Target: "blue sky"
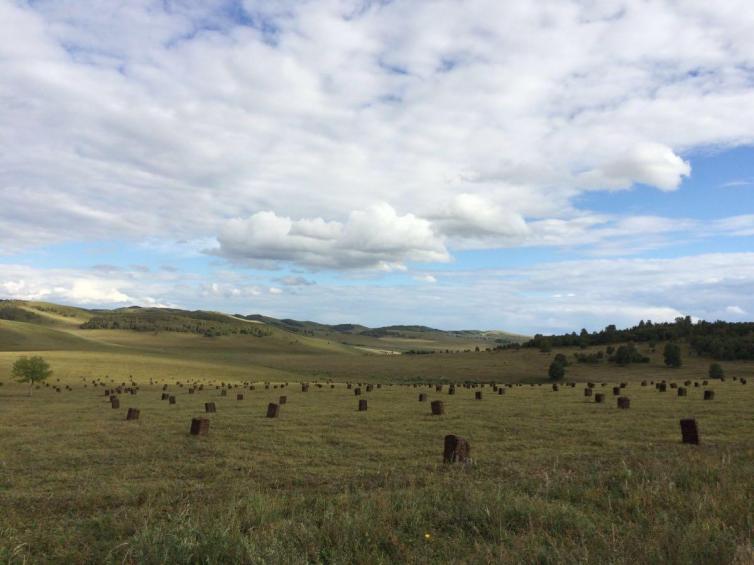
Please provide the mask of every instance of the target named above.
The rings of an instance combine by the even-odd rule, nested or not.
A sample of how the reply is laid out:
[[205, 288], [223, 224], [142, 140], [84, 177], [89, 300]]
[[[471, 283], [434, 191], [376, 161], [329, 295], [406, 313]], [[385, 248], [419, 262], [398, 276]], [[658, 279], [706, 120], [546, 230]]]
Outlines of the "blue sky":
[[92, 307], [115, 307], [132, 304], [194, 308], [372, 325], [418, 323], [445, 328], [503, 329], [525, 333], [592, 329], [688, 315], [708, 319], [749, 320], [754, 308], [754, 16], [745, 1], [727, 0], [721, 3], [608, 0], [603, 2], [505, 3], [490, 0], [382, 3], [351, 0], [107, 3], [0, 0], [0, 298], [38, 299]]

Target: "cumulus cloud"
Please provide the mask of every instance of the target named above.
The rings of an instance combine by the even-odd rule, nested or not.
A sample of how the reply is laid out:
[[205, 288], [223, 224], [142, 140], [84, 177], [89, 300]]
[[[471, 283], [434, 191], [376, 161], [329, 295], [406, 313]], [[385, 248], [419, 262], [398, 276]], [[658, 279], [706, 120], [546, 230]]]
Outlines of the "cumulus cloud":
[[464, 193], [457, 196], [448, 202], [442, 210], [431, 217], [435, 226], [441, 233], [460, 238], [508, 237], [525, 236], [529, 231], [524, 218], [514, 209], [515, 203], [506, 208], [477, 195]]
[[[704, 2], [512, 3], [489, 0], [418, 2], [241, 2], [233, 12], [223, 3], [165, 3], [140, 0], [112, 6], [108, 3], [0, 2], [0, 93], [0, 202], [0, 253], [77, 238], [180, 239], [224, 238], [230, 255], [255, 260], [290, 261], [309, 266], [338, 268], [447, 258], [447, 247], [488, 246], [496, 239], [510, 245], [524, 239], [533, 222], [573, 221], [589, 212], [573, 210], [582, 191], [625, 188], [637, 182], [672, 191], [691, 173], [685, 154], [707, 146], [733, 146], [754, 142], [753, 19], [748, 0], [726, 0], [724, 8]], [[359, 217], [376, 202], [387, 202], [417, 227], [423, 218], [433, 223], [435, 235], [407, 234], [422, 241], [404, 246], [356, 229]], [[227, 218], [245, 218], [259, 239], [261, 225], [285, 234], [282, 242], [233, 236], [241, 227]]]
[[608, 163], [602, 168], [589, 171], [580, 176], [586, 187], [623, 189], [628, 188], [635, 183], [641, 183], [656, 187], [664, 191], [671, 191], [678, 188], [683, 178], [690, 176], [691, 172], [690, 164], [674, 153], [670, 147], [656, 143], [643, 143], [632, 148], [626, 155]]
[[83, 305], [114, 304], [121, 305], [134, 301], [125, 291], [134, 284], [124, 279], [119, 279], [119, 270], [105, 270], [99, 275], [94, 276], [90, 273], [58, 270], [45, 272], [22, 266], [3, 265], [3, 274], [0, 278], [0, 294], [7, 298], [15, 298], [29, 300], [59, 301]]
[[281, 217], [270, 211], [259, 212], [245, 219], [233, 219], [225, 223], [218, 236], [219, 248], [214, 252], [233, 260], [275, 265], [281, 262], [292, 262], [312, 268], [378, 268], [411, 261], [424, 262], [448, 261], [449, 256], [442, 240], [435, 235], [428, 221], [409, 214], [401, 216], [390, 206], [383, 203], [364, 210], [351, 212], [345, 222], [327, 221], [320, 218], [294, 220], [287, 217]]

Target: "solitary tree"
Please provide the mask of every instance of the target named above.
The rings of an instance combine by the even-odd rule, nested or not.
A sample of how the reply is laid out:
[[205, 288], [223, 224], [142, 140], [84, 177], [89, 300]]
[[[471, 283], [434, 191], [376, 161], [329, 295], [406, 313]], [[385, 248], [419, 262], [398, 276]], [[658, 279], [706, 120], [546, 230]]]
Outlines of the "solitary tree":
[[29, 396], [31, 396], [34, 383], [43, 381], [53, 374], [48, 363], [41, 356], [34, 356], [30, 358], [25, 356], [19, 358], [14, 364], [12, 368], [12, 374], [19, 383], [28, 382], [30, 386], [29, 391]]
[[556, 359], [557, 360], [553, 360], [549, 367], [548, 374], [551, 380], [560, 380], [564, 378], [566, 369], [565, 368], [565, 364]]
[[724, 376], [724, 372], [722, 366], [718, 363], [712, 363], [709, 368], [709, 379], [720, 379]]
[[677, 344], [671, 343], [666, 343], [663, 354], [665, 364], [670, 367], [678, 368], [682, 365], [681, 358], [681, 353], [680, 348]]

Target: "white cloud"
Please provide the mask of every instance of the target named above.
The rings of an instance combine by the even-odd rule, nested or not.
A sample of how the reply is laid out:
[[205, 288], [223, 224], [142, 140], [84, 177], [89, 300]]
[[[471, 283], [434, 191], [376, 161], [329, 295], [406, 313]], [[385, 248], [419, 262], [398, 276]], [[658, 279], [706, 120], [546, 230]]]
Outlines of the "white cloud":
[[[405, 261], [446, 260], [448, 249], [529, 242], [541, 228], [574, 223], [590, 213], [574, 209], [583, 190], [624, 188], [638, 182], [673, 191], [690, 172], [685, 155], [699, 147], [744, 145], [754, 141], [754, 33], [754, 16], [747, 0], [726, 0], [722, 3], [656, 1], [513, 3], [495, 0], [367, 3], [354, 0], [274, 3], [244, 2], [246, 10], [266, 26], [241, 25], [216, 3], [158, 3], [140, 0], [112, 6], [108, 3], [0, 2], [0, 93], [0, 253], [69, 239], [198, 240], [229, 232], [228, 218], [250, 218], [275, 233], [294, 217], [281, 245], [256, 233], [253, 250], [236, 240], [238, 257], [335, 268], [377, 264], [392, 269]], [[414, 241], [403, 246], [383, 234], [357, 230], [361, 218], [378, 201], [402, 212], [391, 228]], [[422, 218], [432, 222], [433, 235], [419, 233]]]
[[437, 278], [434, 276], [430, 274], [425, 274], [421, 275], [415, 275], [413, 278], [416, 280], [421, 282], [433, 284], [437, 282]]
[[246, 219], [232, 219], [223, 226], [218, 237], [219, 245], [215, 252], [233, 260], [275, 265], [280, 262], [294, 262], [312, 268], [386, 268], [394, 264], [398, 266], [407, 261], [448, 261], [449, 255], [441, 239], [434, 234], [428, 221], [418, 218], [411, 214], [399, 215], [388, 204], [377, 204], [366, 210], [352, 212], [345, 222], [326, 221], [320, 218], [295, 220], [278, 216], [273, 212], [259, 212]]
[[627, 189], [635, 183], [641, 183], [656, 187], [664, 191], [671, 191], [678, 188], [683, 178], [691, 175], [691, 169], [690, 164], [675, 154], [671, 148], [657, 143], [643, 143], [633, 148], [628, 154], [606, 164], [603, 168], [589, 171], [580, 176], [585, 186], [600, 189], [604, 188]]
[[[128, 302], [144, 305], [165, 304], [177, 307], [245, 313], [260, 313], [283, 318], [309, 319], [330, 323], [362, 323], [375, 326], [399, 323], [418, 323], [450, 329], [469, 328], [507, 329], [526, 333], [576, 331], [582, 327], [596, 329], [612, 323], [622, 327], [636, 324], [640, 320], [669, 321], [682, 314], [706, 320], [724, 319], [739, 320], [754, 309], [754, 253], [724, 253], [687, 256], [673, 259], [598, 259], [563, 261], [519, 268], [473, 271], [444, 270], [437, 284], [405, 284], [405, 274], [399, 274], [367, 289], [361, 280], [300, 286], [280, 300], [281, 289], [267, 279], [217, 271], [202, 277], [170, 274], [157, 281], [152, 274], [111, 271], [94, 276], [90, 270], [35, 269], [7, 264], [0, 265], [0, 297], [38, 299], [85, 305], [122, 306], [122, 295], [128, 296]], [[88, 287], [79, 281], [89, 281]]]

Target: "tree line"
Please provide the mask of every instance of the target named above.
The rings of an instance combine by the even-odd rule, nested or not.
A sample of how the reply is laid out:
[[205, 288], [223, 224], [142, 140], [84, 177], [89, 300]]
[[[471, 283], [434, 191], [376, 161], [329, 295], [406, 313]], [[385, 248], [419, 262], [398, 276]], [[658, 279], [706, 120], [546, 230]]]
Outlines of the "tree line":
[[731, 322], [719, 321], [711, 322], [703, 321], [693, 322], [690, 316], [676, 318], [673, 322], [654, 323], [650, 320], [641, 322], [637, 325], [626, 329], [617, 329], [615, 325], [609, 325], [602, 330], [589, 333], [585, 328], [578, 333], [574, 332], [560, 335], [546, 335], [538, 334], [522, 345], [548, 351], [553, 347], [577, 347], [602, 346], [620, 343], [639, 342], [648, 343], [653, 346], [660, 342], [685, 340], [696, 354], [722, 360], [754, 360], [754, 322]]

